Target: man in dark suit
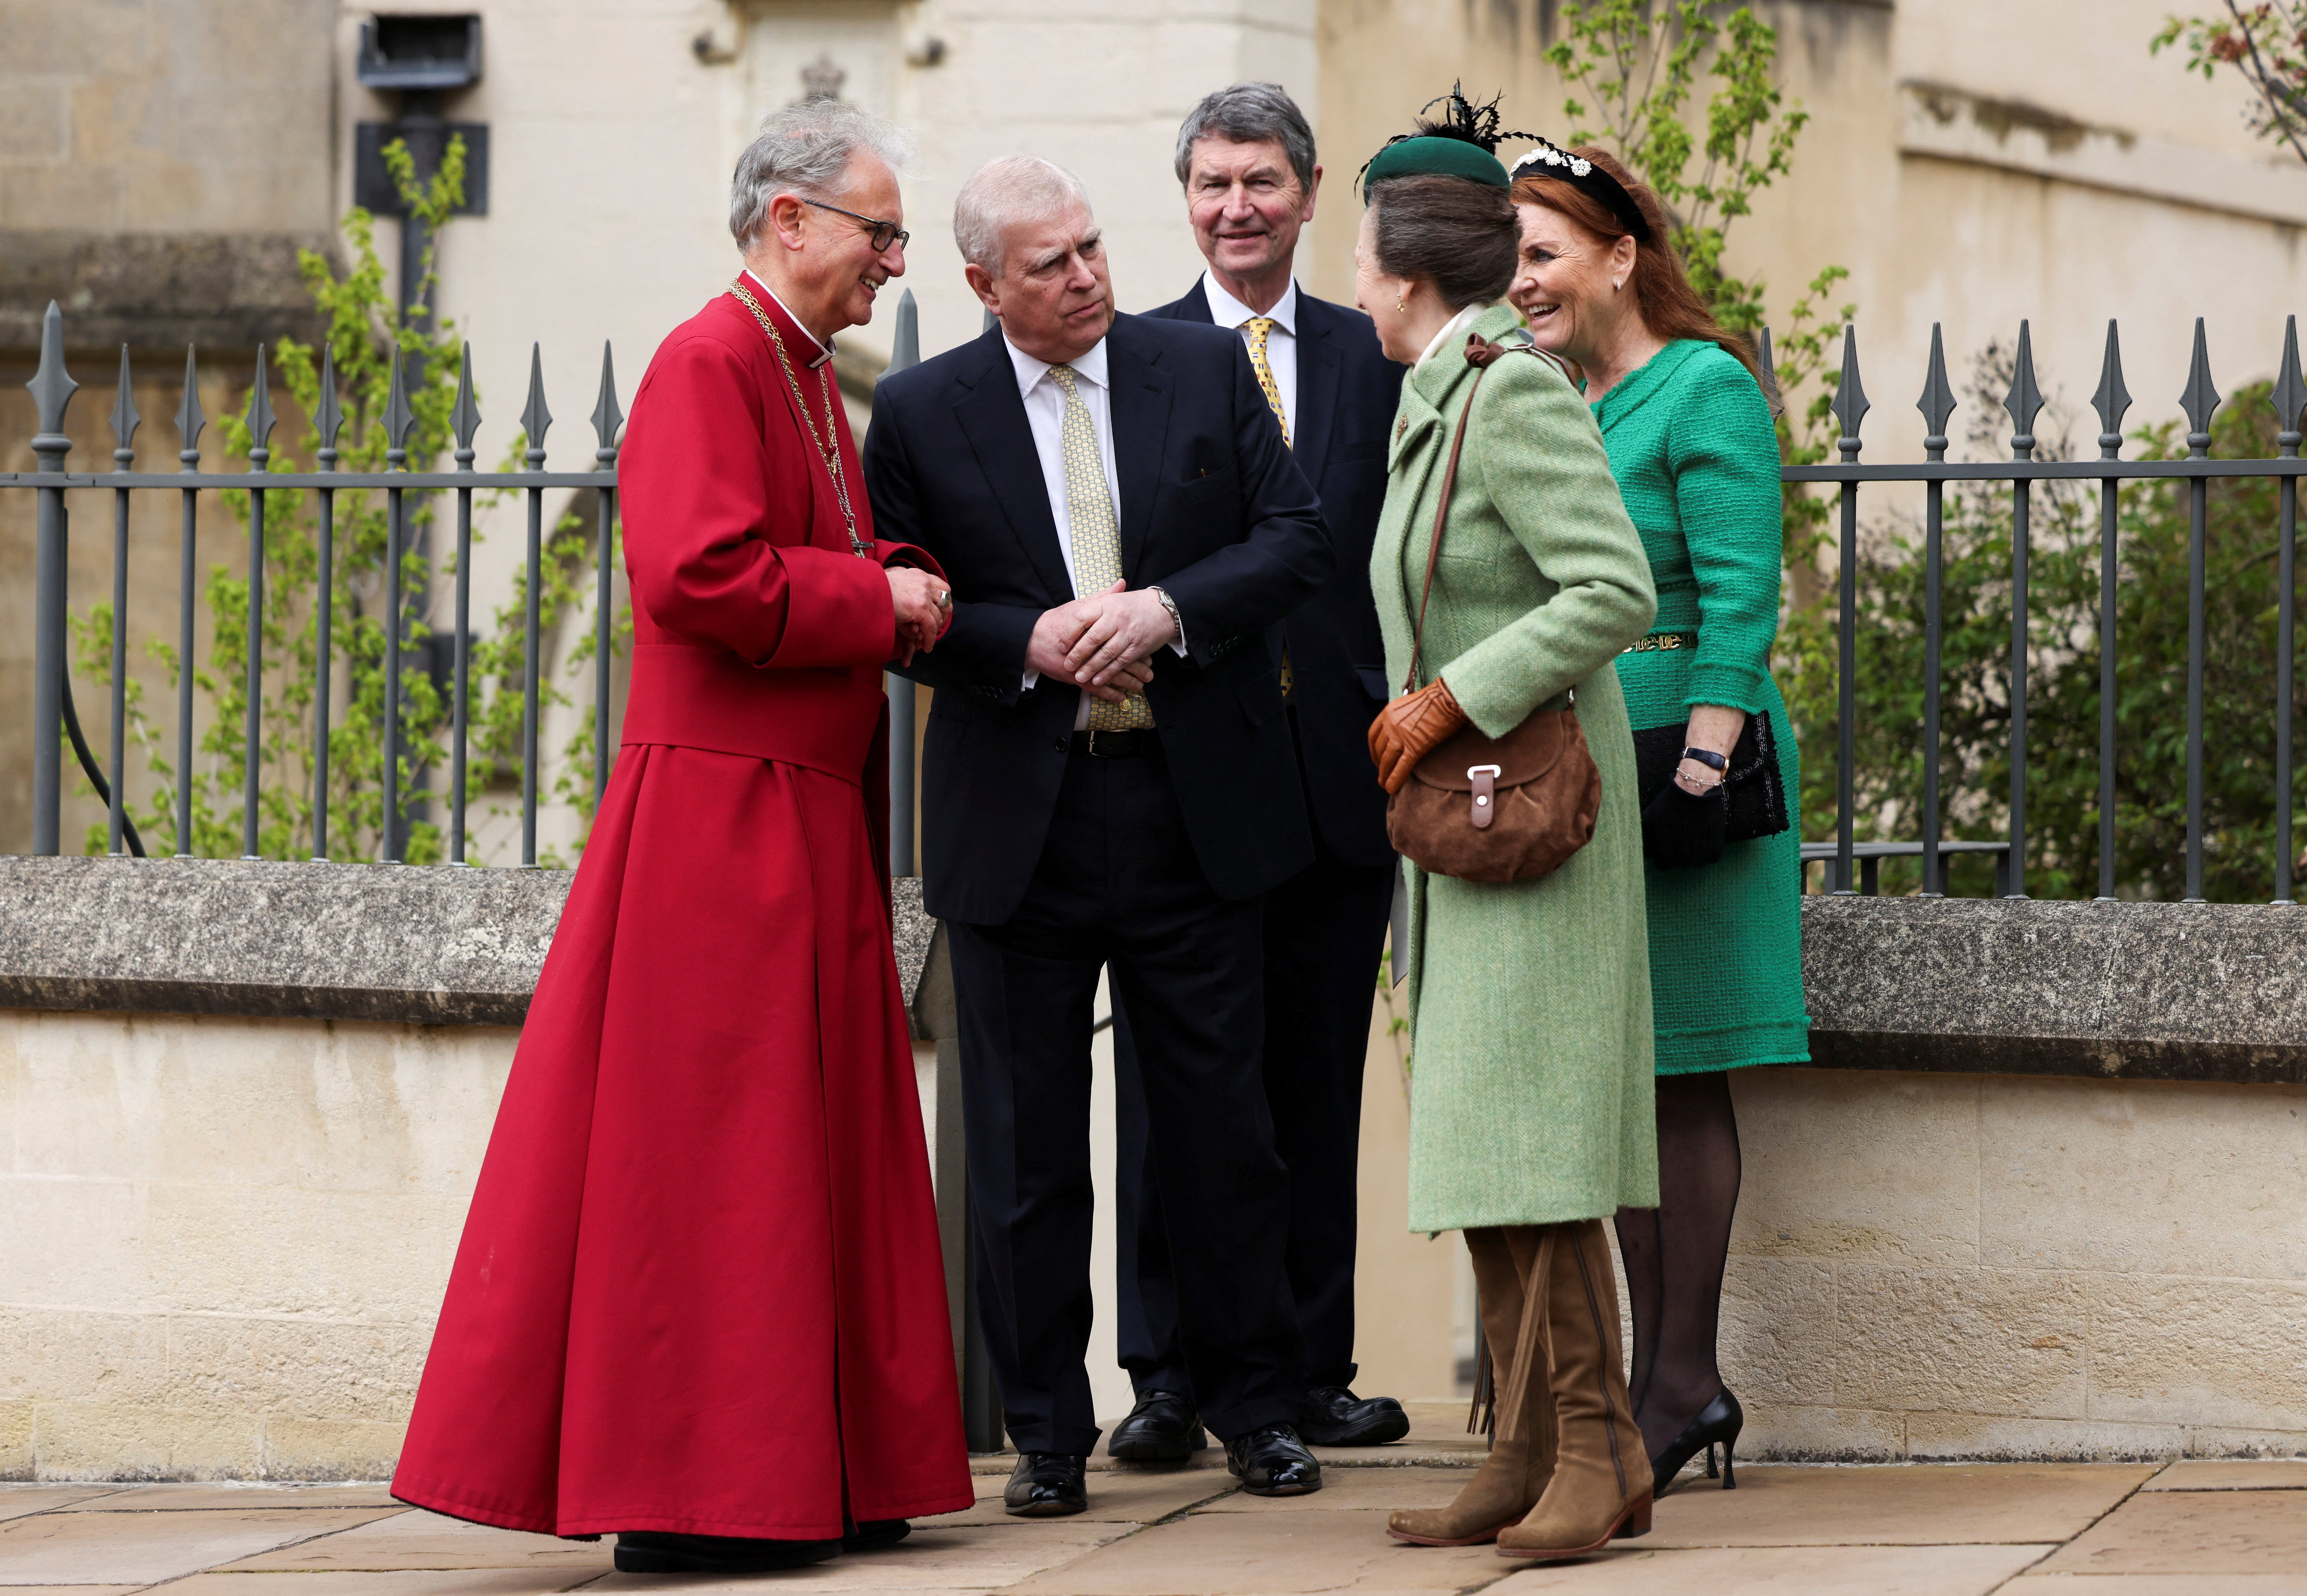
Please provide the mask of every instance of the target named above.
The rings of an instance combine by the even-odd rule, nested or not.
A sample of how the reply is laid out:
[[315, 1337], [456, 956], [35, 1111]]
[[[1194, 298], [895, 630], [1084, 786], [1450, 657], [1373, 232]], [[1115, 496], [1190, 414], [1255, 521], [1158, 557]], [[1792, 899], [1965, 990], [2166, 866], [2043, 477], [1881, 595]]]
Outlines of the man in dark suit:
[[[1266, 1020], [1263, 1078], [1291, 1191], [1287, 1264], [1307, 1357], [1308, 1400], [1297, 1428], [1316, 1445], [1373, 1445], [1402, 1438], [1409, 1422], [1397, 1401], [1352, 1393], [1359, 1120], [1371, 1006], [1397, 868], [1385, 830], [1385, 798], [1368, 762], [1367, 730], [1389, 695], [1368, 575], [1371, 543], [1385, 487], [1386, 446], [1404, 368], [1385, 358], [1368, 316], [1304, 294], [1291, 276], [1295, 244], [1313, 212], [1322, 174], [1307, 120], [1278, 84], [1247, 82], [1209, 94], [1180, 126], [1175, 166], [1208, 271], [1184, 296], [1149, 315], [1236, 330], [1305, 475], [1316, 484], [1338, 559], [1329, 580], [1275, 632], [1296, 760], [1304, 778], [1316, 857], [1267, 896], [1264, 928]], [[1181, 1459], [1202, 1442], [1179, 1333], [1174, 1272], [1162, 1223], [1163, 1187], [1148, 1156], [1131, 1011], [1117, 1003], [1119, 1353], [1137, 1394], [1137, 1407], [1108, 1441], [1115, 1457]]]
[[1261, 896], [1315, 858], [1269, 629], [1317, 592], [1334, 563], [1315, 493], [1294, 462], [1239, 339], [1212, 329], [1115, 315], [1101, 235], [1078, 180], [1047, 161], [998, 159], [968, 180], [956, 204], [956, 231], [972, 287], [1000, 322], [979, 339], [883, 382], [863, 458], [879, 534], [929, 550], [952, 581], [953, 622], [918, 676], [936, 687], [923, 754], [925, 902], [948, 926], [958, 1018], [981, 1315], [1018, 1463], [1004, 1498], [1010, 1512], [1035, 1515], [1083, 1511], [1085, 1460], [1098, 1438], [1084, 1361], [1091, 1323], [1089, 1106], [1093, 995], [1102, 969], [1133, 1017], [1149, 1156], [1164, 1180], [1180, 1345], [1205, 1415], [1248, 1490], [1281, 1496], [1319, 1489], [1319, 1467], [1292, 1430], [1304, 1387], [1283, 1252], [1290, 1196], [1262, 1086]]

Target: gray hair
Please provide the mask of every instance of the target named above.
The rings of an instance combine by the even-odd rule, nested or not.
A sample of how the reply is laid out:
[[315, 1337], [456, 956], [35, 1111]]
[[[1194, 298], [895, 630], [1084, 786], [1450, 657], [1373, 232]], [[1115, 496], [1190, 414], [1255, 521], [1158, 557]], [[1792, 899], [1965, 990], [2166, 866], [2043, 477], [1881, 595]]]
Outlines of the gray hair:
[[1175, 151], [1175, 175], [1182, 187], [1188, 180], [1194, 146], [1201, 138], [1213, 137], [1242, 143], [1274, 141], [1282, 146], [1304, 192], [1312, 191], [1316, 154], [1313, 132], [1301, 110], [1280, 84], [1264, 81], [1244, 81], [1209, 93], [1192, 110], [1179, 127]]
[[859, 151], [871, 152], [896, 171], [913, 157], [912, 140], [901, 130], [836, 101], [823, 98], [802, 101], [774, 112], [763, 122], [759, 133], [737, 159], [731, 184], [729, 226], [741, 250], [750, 251], [765, 226], [770, 201], [781, 192], [830, 200], [845, 192], [847, 167]]
[[1048, 218], [1071, 201], [1078, 201], [1086, 211], [1091, 206], [1085, 183], [1076, 174], [1040, 158], [1016, 154], [987, 162], [964, 183], [956, 200], [954, 217], [955, 241], [965, 260], [999, 278], [1003, 268], [1002, 229], [1012, 219]]

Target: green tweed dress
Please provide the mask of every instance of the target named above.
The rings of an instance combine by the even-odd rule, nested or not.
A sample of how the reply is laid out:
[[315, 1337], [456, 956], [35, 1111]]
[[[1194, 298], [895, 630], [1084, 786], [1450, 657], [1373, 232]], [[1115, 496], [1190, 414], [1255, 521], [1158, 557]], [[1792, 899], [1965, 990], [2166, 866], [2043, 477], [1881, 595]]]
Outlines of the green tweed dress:
[[[1756, 380], [1737, 360], [1709, 341], [1676, 340], [1592, 405], [1627, 509], [1642, 538], [1659, 600], [1652, 633], [1698, 633], [1696, 648], [1624, 653], [1617, 667], [1634, 729], [1685, 724], [1692, 707], [1711, 704], [1769, 716], [1789, 805], [1799, 792], [1798, 750], [1768, 662], [1780, 614], [1782, 545], [1779, 457], [1771, 420]], [[1732, 843], [1715, 865], [1671, 871], [1645, 861], [1648, 934], [1659, 1074], [1691, 1073], [1809, 1060], [1800, 957], [1799, 830], [1792, 827], [1774, 836]]]
[[[1413, 1032], [1407, 1217], [1413, 1231], [1542, 1224], [1596, 1217], [1658, 1203], [1651, 1014], [1633, 740], [1613, 662], [1649, 626], [1654, 605], [1643, 549], [1613, 482], [1599, 431], [1581, 397], [1555, 365], [1531, 354], [1505, 356], [1476, 385], [1460, 325], [1402, 382], [1370, 574], [1390, 675], [1398, 690], [1409, 671], [1413, 622], [1454, 428], [1471, 410], [1420, 652], [1418, 686], [1442, 676], [1474, 725], [1500, 737], [1570, 687], [1603, 788], [1594, 837], [1552, 875], [1498, 884], [1430, 875], [1403, 861], [1411, 912], [1405, 960]], [[1499, 305], [1471, 318], [1471, 329], [1494, 340], [1520, 324], [1512, 309]]]

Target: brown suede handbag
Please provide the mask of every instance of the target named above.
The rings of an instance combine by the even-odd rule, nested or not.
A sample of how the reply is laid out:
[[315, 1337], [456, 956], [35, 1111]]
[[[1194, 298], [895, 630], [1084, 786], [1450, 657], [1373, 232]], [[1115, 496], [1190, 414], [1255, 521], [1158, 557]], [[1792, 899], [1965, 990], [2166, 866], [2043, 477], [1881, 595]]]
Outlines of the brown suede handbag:
[[[1592, 837], [1600, 799], [1600, 780], [1574, 709], [1574, 695], [1565, 694], [1568, 708], [1536, 710], [1505, 736], [1492, 739], [1470, 722], [1428, 752], [1389, 802], [1386, 828], [1394, 848], [1429, 873], [1482, 882], [1509, 883], [1541, 877], [1557, 869]], [[1446, 465], [1428, 553], [1404, 692], [1416, 691], [1422, 629], [1473, 398], [1470, 389]], [[1465, 359], [1477, 367], [1476, 388], [1490, 362], [1515, 350], [1470, 335]]]

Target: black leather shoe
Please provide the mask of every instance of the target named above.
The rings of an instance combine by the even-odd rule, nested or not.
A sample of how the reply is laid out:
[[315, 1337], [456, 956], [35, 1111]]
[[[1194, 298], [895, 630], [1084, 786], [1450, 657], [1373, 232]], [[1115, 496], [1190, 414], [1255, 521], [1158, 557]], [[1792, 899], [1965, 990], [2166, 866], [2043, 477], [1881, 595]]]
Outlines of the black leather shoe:
[[1020, 1456], [1004, 1491], [1005, 1511], [1016, 1516], [1052, 1517], [1082, 1513], [1086, 1507], [1085, 1472], [1086, 1458], [1082, 1455], [1025, 1451]]
[[1298, 1431], [1306, 1444], [1330, 1447], [1368, 1447], [1398, 1441], [1407, 1435], [1411, 1421], [1397, 1399], [1381, 1396], [1361, 1399], [1344, 1386], [1314, 1387], [1308, 1392]]
[[1291, 1427], [1273, 1424], [1225, 1443], [1229, 1471], [1242, 1481], [1244, 1490], [1253, 1495], [1274, 1497], [1308, 1494], [1322, 1489], [1321, 1467]]
[[1207, 1446], [1209, 1440], [1189, 1397], [1168, 1391], [1152, 1390], [1140, 1395], [1131, 1413], [1113, 1429], [1107, 1444], [1110, 1457], [1134, 1462], [1181, 1462]]
[[860, 1521], [852, 1523], [841, 1543], [845, 1551], [871, 1550], [896, 1544], [910, 1534], [911, 1525], [906, 1519], [880, 1521]]
[[1662, 1495], [1694, 1455], [1703, 1447], [1707, 1455], [1706, 1477], [1716, 1478], [1715, 1448], [1718, 1441], [1722, 1447], [1720, 1474], [1723, 1489], [1736, 1489], [1733, 1456], [1736, 1442], [1743, 1428], [1743, 1411], [1735, 1395], [1724, 1385], [1711, 1401], [1654, 1460], [1654, 1495]]
[[843, 1541], [802, 1541], [725, 1537], [657, 1532], [620, 1532], [613, 1559], [619, 1572], [747, 1574], [797, 1567], [825, 1561], [843, 1551]]

